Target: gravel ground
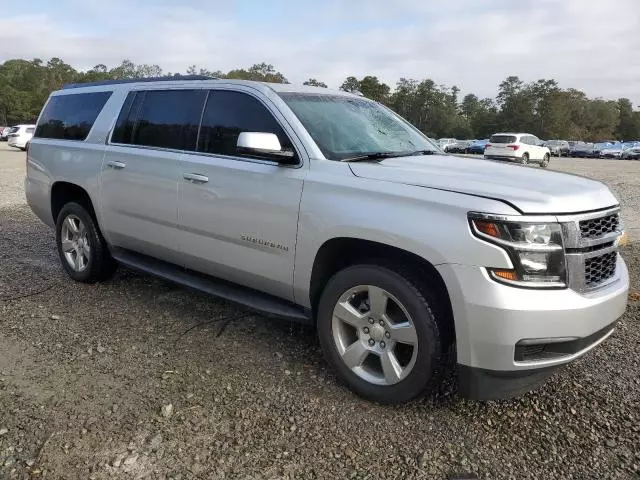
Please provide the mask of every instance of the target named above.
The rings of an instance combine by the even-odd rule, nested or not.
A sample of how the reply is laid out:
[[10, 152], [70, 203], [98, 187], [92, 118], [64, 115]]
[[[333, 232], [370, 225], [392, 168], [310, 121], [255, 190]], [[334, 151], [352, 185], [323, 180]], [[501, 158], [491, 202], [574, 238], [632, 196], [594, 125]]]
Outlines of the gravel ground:
[[[382, 407], [355, 398], [325, 367], [313, 332], [295, 325], [247, 315], [239, 308], [121, 269], [112, 281], [94, 286], [74, 284], [63, 275], [54, 250], [53, 233], [36, 219], [24, 203], [22, 187], [24, 154], [0, 148], [0, 438], [0, 478], [96, 479], [119, 478], [182, 479], [255, 478], [416, 478], [443, 479], [458, 473], [474, 473], [483, 479], [640, 479], [640, 300], [636, 293], [614, 336], [581, 360], [558, 372], [544, 387], [514, 400], [482, 403], [459, 398], [452, 378], [435, 395], [403, 407]], [[639, 202], [640, 161], [618, 168], [618, 163], [562, 159], [553, 165], [608, 181], [622, 196], [627, 220]], [[633, 292], [640, 290], [640, 248], [636, 242], [623, 251], [632, 274]]]

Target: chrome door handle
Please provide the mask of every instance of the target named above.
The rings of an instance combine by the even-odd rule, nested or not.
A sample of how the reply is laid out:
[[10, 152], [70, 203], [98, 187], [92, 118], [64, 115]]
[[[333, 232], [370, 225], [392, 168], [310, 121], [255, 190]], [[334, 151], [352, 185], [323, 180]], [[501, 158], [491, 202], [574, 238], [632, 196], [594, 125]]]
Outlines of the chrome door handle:
[[115, 161], [108, 161], [107, 164], [108, 167], [118, 170], [120, 169], [124, 169], [126, 166], [126, 164], [121, 162]]
[[209, 179], [208, 177], [200, 174], [186, 173], [182, 175], [184, 179], [193, 183], [204, 184], [202, 183], [206, 183], [210, 180]]

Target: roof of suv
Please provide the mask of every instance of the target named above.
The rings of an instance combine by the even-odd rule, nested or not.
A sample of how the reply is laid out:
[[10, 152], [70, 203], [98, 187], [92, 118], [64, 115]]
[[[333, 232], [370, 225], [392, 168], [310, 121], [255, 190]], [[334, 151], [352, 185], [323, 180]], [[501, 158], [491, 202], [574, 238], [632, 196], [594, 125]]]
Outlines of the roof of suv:
[[218, 85], [243, 85], [252, 87], [265, 93], [268, 91], [277, 92], [328, 94], [361, 98], [360, 96], [353, 93], [320, 87], [277, 83], [260, 82], [247, 80], [224, 79], [196, 76], [182, 76], [174, 78], [170, 77], [124, 80], [112, 80], [82, 84], [82, 83], [65, 85], [59, 92], [64, 93], [80, 93], [84, 91], [96, 91], [128, 89], [151, 85], [170, 87], [188, 85], [211, 87]]

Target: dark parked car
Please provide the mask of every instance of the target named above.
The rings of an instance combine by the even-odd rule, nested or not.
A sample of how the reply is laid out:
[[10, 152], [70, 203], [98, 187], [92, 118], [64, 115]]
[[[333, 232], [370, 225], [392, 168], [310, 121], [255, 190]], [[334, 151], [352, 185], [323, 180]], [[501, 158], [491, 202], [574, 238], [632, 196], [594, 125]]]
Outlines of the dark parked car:
[[482, 140], [478, 140], [470, 144], [467, 148], [466, 153], [471, 154], [483, 154], [486, 146], [489, 141], [488, 139], [484, 139]]
[[600, 142], [594, 144], [593, 152], [592, 157], [597, 158], [604, 158], [605, 153], [616, 146], [616, 142]]
[[544, 143], [550, 150], [552, 156], [569, 156], [570, 145], [568, 141], [562, 140], [549, 140]]
[[584, 143], [580, 142], [580, 143], [576, 142], [569, 150], [569, 156], [573, 157], [592, 158], [594, 154], [595, 145], [591, 143]]

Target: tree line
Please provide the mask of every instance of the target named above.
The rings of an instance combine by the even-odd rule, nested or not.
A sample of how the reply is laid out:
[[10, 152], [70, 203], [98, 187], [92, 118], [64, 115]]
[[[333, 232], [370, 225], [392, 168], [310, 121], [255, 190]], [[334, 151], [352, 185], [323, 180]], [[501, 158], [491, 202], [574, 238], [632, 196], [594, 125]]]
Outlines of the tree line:
[[[460, 98], [460, 89], [438, 84], [429, 78], [421, 80], [401, 78], [393, 89], [375, 76], [369, 75], [361, 78], [349, 75], [340, 86], [343, 91], [357, 92], [390, 107], [430, 137], [485, 138], [498, 131], [526, 131], [544, 139], [576, 139], [592, 141], [609, 140], [640, 140], [640, 111], [634, 110], [630, 99], [607, 100], [599, 98], [588, 98], [581, 90], [561, 88], [555, 80], [542, 79], [527, 84], [516, 76], [509, 76], [499, 84], [497, 98], [481, 98], [471, 93]], [[0, 126], [35, 121], [50, 92], [60, 88], [65, 84], [109, 80], [179, 75], [165, 72], [158, 65], [136, 64], [128, 60], [113, 68], [100, 64], [87, 71], [78, 71], [57, 57], [48, 61], [15, 59], [0, 64]], [[272, 64], [260, 63], [245, 69], [235, 69], [228, 72], [213, 71], [193, 65], [184, 74], [285, 83], [289, 83], [284, 74], [276, 70]], [[327, 88], [326, 83], [311, 77], [303, 84]]]

